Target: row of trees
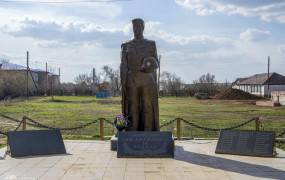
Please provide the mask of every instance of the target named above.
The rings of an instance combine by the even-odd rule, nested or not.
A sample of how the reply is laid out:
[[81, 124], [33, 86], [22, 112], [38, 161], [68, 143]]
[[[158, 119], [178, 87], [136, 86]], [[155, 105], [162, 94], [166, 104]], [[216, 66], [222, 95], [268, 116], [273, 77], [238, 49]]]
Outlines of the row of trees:
[[[92, 69], [94, 70], [89, 74], [85, 73], [86, 74], [79, 74], [74, 80], [75, 84], [76, 85], [72, 87], [75, 88], [75, 94], [94, 94], [99, 91], [108, 91], [111, 95], [115, 96], [119, 96], [121, 93], [121, 86], [119, 69], [114, 69], [111, 67], [106, 65], [102, 68], [100, 72], [96, 73], [96, 69]], [[61, 85], [65, 87], [65, 89], [68, 87], [66, 83]], [[69, 85], [71, 88], [70, 84]]]
[[[106, 91], [113, 96], [120, 96], [121, 92], [121, 88], [120, 75], [119, 68], [115, 69], [111, 67], [106, 65], [101, 70], [97, 72], [95, 68], [91, 73], [84, 73], [79, 75], [74, 78], [74, 83], [62, 83], [58, 86], [54, 88], [52, 94], [57, 95], [95, 95], [99, 91]], [[201, 76], [191, 84], [186, 84], [180, 77], [173, 73], [164, 71], [161, 75], [160, 80], [160, 85], [159, 92], [161, 96], [193, 96], [197, 93], [206, 93], [211, 96], [228, 87], [228, 85], [219, 83], [215, 80], [215, 76], [208, 73]], [[9, 77], [2, 73], [0, 80], [0, 99], [6, 96], [16, 97], [19, 96], [23, 96], [25, 93], [25, 78], [24, 74], [15, 75], [13, 78]], [[33, 81], [29, 80], [30, 84]]]
[[[211, 96], [228, 87], [228, 85], [219, 83], [215, 80], [215, 76], [209, 73], [201, 76], [196, 80], [194, 80], [192, 84], [187, 84], [178, 76], [174, 73], [165, 71], [161, 74], [159, 86], [159, 91], [161, 96], [193, 96], [197, 93], [206, 93]], [[83, 92], [90, 91], [86, 94], [91, 94], [98, 91], [109, 91], [111, 95], [115, 96], [119, 96], [121, 93], [121, 89], [120, 76], [119, 69], [114, 69], [109, 66], [104, 66], [101, 71], [102, 72], [96, 73], [95, 72], [88, 74], [82, 74], [78, 75], [75, 79], [75, 86], [79, 94], [85, 93]]]
[[228, 83], [219, 83], [215, 80], [215, 76], [209, 73], [202, 75], [196, 80], [194, 80], [192, 84], [187, 84], [179, 77], [175, 74], [168, 72], [163, 72], [161, 77], [160, 84], [161, 84], [160, 91], [160, 95], [165, 96], [193, 96], [198, 93], [204, 93], [210, 96], [213, 96], [221, 91], [222, 91], [232, 86]]

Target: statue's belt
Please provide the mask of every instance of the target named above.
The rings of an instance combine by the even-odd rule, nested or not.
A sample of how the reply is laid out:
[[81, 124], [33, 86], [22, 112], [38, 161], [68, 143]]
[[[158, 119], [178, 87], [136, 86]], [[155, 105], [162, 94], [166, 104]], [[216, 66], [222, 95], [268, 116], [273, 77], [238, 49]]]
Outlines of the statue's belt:
[[130, 67], [129, 66], [128, 71], [132, 71], [139, 72], [141, 71], [141, 67]]

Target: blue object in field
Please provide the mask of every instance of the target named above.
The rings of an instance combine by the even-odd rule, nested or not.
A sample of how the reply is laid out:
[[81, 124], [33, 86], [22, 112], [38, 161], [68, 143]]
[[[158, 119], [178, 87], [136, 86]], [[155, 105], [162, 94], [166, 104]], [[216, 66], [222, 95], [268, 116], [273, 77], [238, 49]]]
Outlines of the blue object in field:
[[109, 92], [105, 91], [100, 91], [96, 93], [96, 98], [106, 98], [110, 97], [110, 96]]

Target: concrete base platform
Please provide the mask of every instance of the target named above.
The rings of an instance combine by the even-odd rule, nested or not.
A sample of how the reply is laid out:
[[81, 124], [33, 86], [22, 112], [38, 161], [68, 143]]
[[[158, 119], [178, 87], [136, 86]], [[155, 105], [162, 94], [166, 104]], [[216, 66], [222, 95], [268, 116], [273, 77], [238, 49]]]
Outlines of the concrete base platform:
[[242, 156], [215, 154], [216, 141], [200, 140], [191, 140], [187, 141], [176, 141], [175, 154], [174, 159], [164, 158], [116, 158], [116, 152], [110, 150], [110, 141], [65, 141], [65, 143], [68, 155], [30, 157], [20, 158], [12, 158], [8, 156], [2, 159], [5, 149], [0, 149], [0, 180], [11, 179], [45, 179], [49, 180], [60, 179], [77, 180], [82, 179], [105, 180], [164, 180], [213, 179], [235, 179], [239, 180], [254, 179], [285, 179], [285, 152], [281, 150], [277, 149], [278, 155], [276, 158], [266, 158]]

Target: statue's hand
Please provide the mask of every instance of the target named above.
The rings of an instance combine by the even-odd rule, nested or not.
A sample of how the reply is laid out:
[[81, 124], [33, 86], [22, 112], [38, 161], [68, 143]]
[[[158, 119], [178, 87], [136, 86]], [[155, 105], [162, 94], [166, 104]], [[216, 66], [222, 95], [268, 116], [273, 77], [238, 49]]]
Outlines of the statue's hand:
[[142, 66], [140, 69], [141, 72], [145, 72], [145, 67]]
[[142, 70], [141, 71], [146, 73], [150, 73], [155, 72], [155, 71], [158, 67], [157, 60], [153, 57], [147, 57], [149, 58], [145, 58], [143, 61], [143, 63], [141, 67]]

